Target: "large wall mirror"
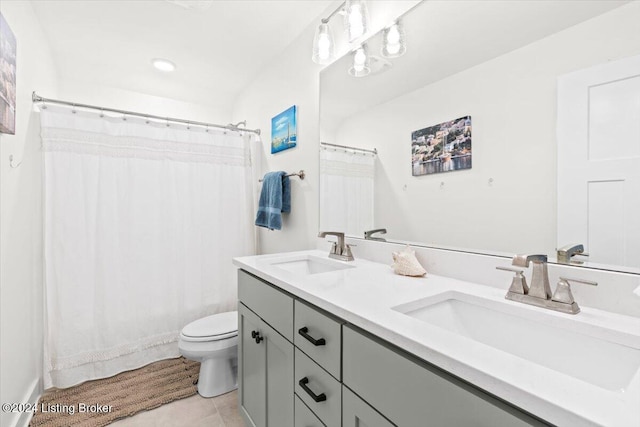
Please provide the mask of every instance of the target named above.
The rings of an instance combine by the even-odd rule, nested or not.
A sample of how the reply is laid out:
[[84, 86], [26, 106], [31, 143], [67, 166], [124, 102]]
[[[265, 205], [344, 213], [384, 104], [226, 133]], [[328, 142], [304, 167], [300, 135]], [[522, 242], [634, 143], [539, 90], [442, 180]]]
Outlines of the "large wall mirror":
[[[366, 61], [352, 51], [322, 70], [320, 78], [320, 230], [345, 231], [349, 236], [362, 238], [365, 230], [386, 228], [385, 240], [508, 256], [517, 253], [543, 253], [555, 260], [556, 248], [571, 244], [582, 244], [590, 257], [573, 257], [585, 266], [640, 273], [640, 176], [630, 168], [629, 176], [610, 175], [597, 182], [623, 182], [616, 186], [593, 186], [572, 182], [573, 158], [582, 156], [578, 148], [559, 149], [560, 133], [571, 142], [584, 135], [593, 160], [623, 157], [637, 167], [640, 159], [640, 35], [636, 26], [640, 19], [640, 2], [614, 1], [430, 1], [421, 2], [398, 20], [407, 52], [395, 58], [382, 55], [384, 30], [364, 42]], [[617, 84], [588, 83], [583, 91], [558, 89], [585, 80], [583, 73], [609, 64], [627, 71], [617, 77], [601, 77]], [[469, 157], [464, 164], [433, 165], [432, 149], [440, 149], [444, 154]], [[583, 111], [602, 111], [601, 115], [579, 123], [570, 116]], [[354, 77], [354, 61], [369, 74]], [[442, 132], [434, 126], [448, 122], [448, 132]], [[579, 200], [569, 195], [580, 194]]]

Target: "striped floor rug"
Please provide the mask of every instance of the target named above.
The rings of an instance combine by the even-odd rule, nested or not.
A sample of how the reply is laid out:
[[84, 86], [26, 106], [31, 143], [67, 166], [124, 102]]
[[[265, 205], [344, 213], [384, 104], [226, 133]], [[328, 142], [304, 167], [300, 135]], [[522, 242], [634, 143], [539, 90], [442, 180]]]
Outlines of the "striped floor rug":
[[34, 415], [29, 425], [33, 427], [43, 426], [50, 427], [103, 427], [114, 421], [142, 411], [153, 409], [167, 403], [194, 395], [197, 391], [197, 381], [200, 367], [200, 363], [187, 360], [181, 357], [157, 362], [133, 371], [125, 372], [109, 378], [91, 381], [70, 388], [45, 391], [38, 403], [38, 410]]

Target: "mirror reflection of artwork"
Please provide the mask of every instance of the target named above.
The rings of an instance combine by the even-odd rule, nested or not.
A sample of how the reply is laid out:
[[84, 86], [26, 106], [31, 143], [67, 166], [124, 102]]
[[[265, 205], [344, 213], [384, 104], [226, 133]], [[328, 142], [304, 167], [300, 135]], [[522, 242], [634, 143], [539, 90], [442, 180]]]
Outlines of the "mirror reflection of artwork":
[[295, 105], [272, 118], [272, 130], [271, 153], [273, 154], [296, 146], [297, 142], [297, 109]]
[[16, 39], [1, 13], [0, 15], [0, 132], [10, 134], [15, 134], [15, 117], [16, 95]]
[[412, 142], [412, 175], [416, 176], [472, 168], [471, 116], [466, 116], [457, 119], [414, 131], [411, 136]]

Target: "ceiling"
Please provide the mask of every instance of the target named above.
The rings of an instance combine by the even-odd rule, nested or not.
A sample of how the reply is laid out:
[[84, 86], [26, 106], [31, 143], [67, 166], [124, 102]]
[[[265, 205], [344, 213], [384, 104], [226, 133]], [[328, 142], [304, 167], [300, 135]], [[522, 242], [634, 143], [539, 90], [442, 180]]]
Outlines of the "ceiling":
[[[260, 0], [171, 1], [157, 0], [113, 1], [97, 0], [32, 0], [33, 7], [51, 47], [60, 79], [118, 88], [168, 98], [222, 108], [230, 108], [240, 91], [248, 85], [269, 62], [284, 51], [333, 1], [327, 0], [292, 1]], [[167, 58], [178, 65], [174, 73], [165, 73], [155, 70], [151, 64], [152, 58]]]

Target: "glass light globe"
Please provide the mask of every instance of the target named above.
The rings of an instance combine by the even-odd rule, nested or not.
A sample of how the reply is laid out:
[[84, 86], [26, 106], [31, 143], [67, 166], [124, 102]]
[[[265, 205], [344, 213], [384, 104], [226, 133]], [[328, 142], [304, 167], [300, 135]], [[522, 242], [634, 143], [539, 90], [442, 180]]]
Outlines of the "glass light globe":
[[368, 24], [368, 13], [364, 0], [346, 0], [345, 11], [346, 12], [345, 19], [345, 27], [347, 31], [348, 40], [352, 41], [360, 37], [366, 33]]
[[398, 44], [400, 40], [400, 33], [398, 28], [398, 24], [394, 24], [394, 25], [390, 27], [386, 37], [386, 40], [388, 44]]
[[328, 23], [321, 23], [316, 31], [313, 48], [312, 60], [316, 63], [325, 65], [331, 62], [334, 57], [334, 43], [332, 34]]
[[351, 76], [358, 77], [362, 77], [368, 75], [371, 71], [370, 67], [368, 54], [365, 46], [362, 46], [353, 52], [352, 64], [348, 71]]
[[395, 22], [393, 25], [383, 30], [383, 43], [381, 53], [383, 57], [390, 58], [402, 56], [406, 51], [406, 45], [404, 32], [399, 22]]

